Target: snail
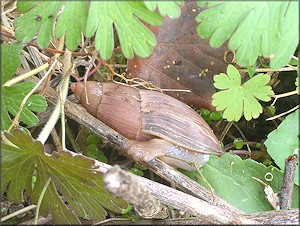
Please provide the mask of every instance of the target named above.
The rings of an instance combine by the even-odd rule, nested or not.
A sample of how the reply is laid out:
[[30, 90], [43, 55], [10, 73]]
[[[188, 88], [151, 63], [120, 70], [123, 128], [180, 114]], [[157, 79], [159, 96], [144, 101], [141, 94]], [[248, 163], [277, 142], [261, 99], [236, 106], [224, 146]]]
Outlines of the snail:
[[202, 167], [208, 162], [210, 154], [217, 154], [222, 153], [221, 147], [215, 135], [204, 119], [189, 106], [178, 100], [165, 94], [156, 91], [144, 90], [113, 83], [101, 83], [93, 81], [86, 81], [86, 93], [84, 87], [84, 83], [80, 82], [71, 84], [71, 89], [84, 108], [91, 114], [113, 129], [129, 139], [124, 148], [127, 154], [134, 158], [134, 160], [141, 162], [147, 162], [153, 158], [157, 157], [166, 163], [176, 168], [181, 168], [190, 171], [195, 170], [195, 167]]

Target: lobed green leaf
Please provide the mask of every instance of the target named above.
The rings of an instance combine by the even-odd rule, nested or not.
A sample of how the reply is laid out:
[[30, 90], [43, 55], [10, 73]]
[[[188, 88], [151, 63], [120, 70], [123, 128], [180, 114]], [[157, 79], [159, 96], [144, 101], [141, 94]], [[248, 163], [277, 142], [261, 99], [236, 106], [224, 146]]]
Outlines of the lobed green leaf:
[[255, 76], [251, 78], [241, 86], [241, 77], [239, 72], [233, 65], [229, 65], [227, 69], [227, 75], [223, 73], [214, 76], [214, 86], [218, 89], [223, 90], [214, 94], [212, 103], [216, 108], [217, 111], [221, 111], [224, 110], [223, 118], [227, 119], [229, 121], [238, 121], [242, 116], [244, 114], [246, 120], [250, 120], [253, 118], [258, 118], [262, 111], [262, 107], [257, 100], [266, 101], [270, 101], [270, 95], [274, 94], [271, 87], [267, 85], [270, 79], [269, 75], [265, 74], [260, 74]]
[[[12, 122], [9, 113], [15, 116], [19, 110], [22, 102], [24, 98], [32, 89], [36, 84], [32, 82], [24, 82], [10, 87], [2, 87], [1, 106], [2, 119], [1, 122], [1, 130], [3, 131], [8, 129]], [[32, 126], [36, 125], [39, 121], [38, 117], [32, 112], [41, 112], [45, 111], [47, 107], [47, 103], [45, 97], [37, 94], [33, 94], [35, 95], [30, 96], [23, 108], [20, 115], [20, 121], [27, 125]]]
[[156, 45], [156, 39], [153, 33], [140, 22], [136, 17], [137, 17], [152, 25], [157, 25], [162, 23], [162, 18], [155, 12], [149, 12], [142, 3], [137, 1], [119, 2], [112, 1], [108, 2], [103, 1], [103, 2], [92, 1], [90, 5], [90, 9], [87, 21], [86, 36], [91, 37], [96, 31], [95, 44], [96, 48], [100, 50], [100, 55], [107, 60], [111, 55], [113, 48], [113, 30], [112, 26], [114, 25], [118, 33], [122, 50], [126, 58], [132, 58], [134, 52], [141, 57], [148, 57], [152, 52], [153, 46]]
[[[97, 169], [94, 160], [85, 157], [81, 155], [74, 155], [70, 152], [66, 152], [62, 151], [53, 153], [51, 156], [45, 154], [43, 145], [40, 142], [33, 140], [31, 136], [26, 134], [19, 130], [15, 129], [11, 134], [5, 134], [6, 137], [14, 146], [2, 143], [2, 150], [1, 154], [2, 160], [2, 174], [1, 195], [7, 189], [8, 200], [18, 203], [23, 201], [23, 191], [25, 190], [32, 197], [33, 203], [37, 203], [42, 190], [48, 178], [52, 179], [50, 184], [47, 189], [41, 205], [40, 213], [46, 217], [51, 210], [55, 224], [80, 224], [78, 217], [82, 217], [92, 220], [104, 220], [106, 213], [105, 208], [115, 212], [120, 213], [127, 207], [126, 203], [115, 198], [103, 188], [102, 176]], [[57, 190], [67, 199], [68, 207], [62, 200]], [[36, 175], [36, 183], [32, 189], [32, 175]]]
[[27, 12], [14, 20], [14, 25], [16, 29], [15, 37], [24, 43], [26, 43], [32, 40], [34, 36], [38, 33], [37, 41], [40, 47], [44, 48], [47, 47], [50, 41], [53, 37], [52, 30], [55, 19], [58, 12], [61, 8], [64, 2], [62, 1], [34, 1], [35, 5], [31, 2], [29, 6], [25, 8], [25, 2], [21, 10], [28, 9], [32, 8]]
[[58, 19], [57, 24], [55, 30], [56, 35], [59, 39], [63, 34], [66, 34], [66, 45], [69, 50], [76, 50], [81, 40], [81, 33], [86, 30], [86, 24], [88, 12], [88, 2], [86, 1], [68, 1], [65, 3], [65, 7]]
[[[210, 37], [210, 46], [217, 48], [222, 45], [225, 41], [229, 40], [228, 46], [231, 50], [236, 51], [236, 58], [239, 65], [247, 67], [255, 64], [257, 57], [260, 55], [271, 58], [270, 64], [271, 68], [278, 69], [284, 66], [289, 62], [297, 47], [299, 32], [298, 28], [299, 6], [296, 1], [274, 2], [251, 2], [247, 1], [243, 2], [225, 2], [221, 3], [217, 1], [210, 1], [209, 8], [201, 12], [196, 19], [200, 23], [197, 29], [201, 37], [205, 39]], [[202, 7], [206, 4], [204, 2], [197, 3]]]

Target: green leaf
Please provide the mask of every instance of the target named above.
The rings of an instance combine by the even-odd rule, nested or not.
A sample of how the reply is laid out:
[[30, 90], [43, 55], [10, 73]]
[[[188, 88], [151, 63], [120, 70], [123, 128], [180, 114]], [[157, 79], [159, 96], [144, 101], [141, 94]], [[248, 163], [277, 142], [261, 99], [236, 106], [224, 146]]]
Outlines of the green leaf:
[[[121, 200], [116, 199], [103, 188], [102, 176], [97, 169], [94, 161], [82, 155], [76, 155], [69, 152], [59, 151], [61, 152], [55, 152], [50, 156], [45, 154], [43, 145], [40, 142], [33, 140], [31, 136], [25, 134], [21, 131], [16, 129], [10, 134], [5, 134], [6, 138], [16, 146], [13, 146], [3, 143], [1, 155], [2, 161], [2, 172], [1, 195], [8, 186], [7, 195], [9, 201], [18, 203], [23, 201], [23, 191], [25, 190], [32, 197], [32, 201], [36, 204], [43, 188], [48, 178], [52, 179], [50, 184], [47, 189], [41, 205], [40, 214], [46, 217], [51, 210], [55, 224], [79, 224], [78, 216], [97, 221], [105, 219], [106, 214], [105, 208], [115, 212], [120, 213], [127, 207], [127, 204]], [[32, 187], [32, 177], [35, 173], [37, 178], [33, 190]], [[67, 199], [68, 207], [62, 200], [58, 192], [58, 191]]]
[[153, 12], [154, 11], [155, 11], [157, 7], [159, 11], [162, 16], [168, 16], [171, 18], [178, 18], [181, 14], [180, 6], [178, 6], [183, 4], [183, 1], [156, 1], [150, 0], [152, 1], [146, 1], [144, 0], [144, 3], [149, 10]]
[[[251, 177], [256, 177], [272, 187], [273, 190], [276, 194], [282, 186], [283, 176], [283, 172], [273, 167], [267, 167], [262, 164], [250, 159], [242, 160], [239, 156], [226, 153], [221, 156], [222, 157], [211, 156], [209, 161], [202, 169], [202, 173], [205, 178], [213, 188], [215, 193], [242, 211], [247, 213], [256, 212], [260, 212], [272, 210], [271, 206], [265, 198], [264, 190], [264, 186]], [[299, 186], [294, 186], [292, 208], [299, 208]], [[207, 183], [205, 183], [200, 175], [196, 172], [186, 172], [186, 174], [195, 179], [201, 184], [209, 189]], [[266, 181], [265, 177], [269, 178], [268, 174], [271, 173], [273, 177], [272, 181]]]
[[150, 12], [140, 1], [92, 1], [90, 4], [90, 8], [87, 23], [86, 36], [91, 37], [96, 31], [95, 43], [95, 47], [100, 50], [100, 54], [106, 61], [111, 56], [114, 45], [113, 28], [113, 24], [118, 33], [121, 46], [123, 53], [126, 58], [132, 58], [134, 52], [141, 57], [148, 57], [152, 52], [153, 48], [156, 44], [156, 39], [153, 33], [142, 24], [137, 18], [138, 18], [152, 25], [160, 25], [163, 21], [162, 17], [157, 12]]
[[217, 111], [225, 110], [223, 116], [223, 117], [229, 121], [238, 121], [242, 116], [244, 114], [245, 119], [249, 121], [252, 118], [258, 118], [262, 111], [262, 107], [257, 100], [266, 101], [264, 102], [270, 101], [269, 95], [274, 94], [271, 87], [267, 85], [270, 79], [270, 76], [266, 74], [259, 74], [253, 77], [246, 82], [241, 86], [241, 77], [239, 72], [233, 65], [229, 65], [227, 69], [227, 75], [223, 73], [214, 76], [214, 86], [218, 89], [224, 90], [216, 93], [212, 96], [213, 98], [212, 104], [215, 106]]
[[20, 13], [25, 13], [35, 6], [35, 5], [39, 3], [41, 1], [18, 1], [17, 4], [17, 8]]
[[1, 56], [2, 62], [1, 67], [2, 65], [1, 74], [1, 80], [2, 84], [3, 84], [10, 79], [11, 79], [14, 74], [21, 64], [21, 59], [20, 54], [22, 50], [22, 45], [18, 43], [6, 44], [8, 43], [3, 43], [1, 46]]
[[[271, 58], [270, 64], [271, 68], [278, 69], [286, 65], [291, 59], [297, 47], [298, 43], [299, 29], [298, 30], [299, 23], [298, 19], [299, 15], [299, 4], [295, 1], [281, 1], [275, 2], [261, 1], [251, 2], [247, 1], [241, 2], [223, 2], [223, 3], [212, 1], [210, 8], [203, 11], [197, 16], [196, 20], [200, 23], [197, 30], [201, 37], [205, 39], [210, 37], [210, 46], [217, 48], [223, 44], [226, 40], [230, 39], [228, 45], [231, 50], [236, 51], [236, 58], [238, 64], [245, 67], [254, 65], [258, 56], [260, 55]], [[201, 6], [204, 6], [203, 1]]]
[[44, 48], [48, 46], [49, 42], [53, 37], [52, 29], [56, 16], [61, 8], [64, 2], [62, 1], [34, 1], [35, 5], [31, 2], [27, 3], [30, 4], [27, 6], [23, 3], [21, 10], [22, 11], [30, 9], [30, 10], [14, 20], [14, 25], [16, 29], [15, 37], [24, 43], [26, 43], [32, 40], [34, 36], [38, 33], [38, 38], [37, 40], [39, 47]]
[[[24, 82], [14, 86], [8, 87], [2, 87], [1, 106], [2, 119], [1, 122], [1, 130], [3, 131], [8, 129], [12, 122], [11, 118], [9, 113], [15, 117], [19, 109], [24, 98], [32, 89], [36, 84], [32, 82]], [[32, 126], [36, 125], [39, 120], [37, 116], [32, 112], [41, 112], [45, 111], [47, 107], [47, 103], [45, 97], [37, 94], [33, 94], [35, 95], [30, 96], [23, 108], [20, 116], [20, 120], [27, 125]]]
[[65, 7], [62, 13], [58, 19], [55, 31], [58, 38], [62, 36], [65, 32], [66, 34], [66, 45], [69, 50], [76, 50], [81, 40], [81, 32], [86, 30], [86, 24], [88, 12], [88, 2], [86, 1], [70, 1], [66, 2]]
[[[294, 151], [299, 157], [299, 136], [298, 138], [299, 130], [299, 110], [296, 110], [295, 112], [287, 116], [281, 124], [275, 130], [268, 134], [268, 137], [264, 144], [266, 145], [267, 151], [272, 158], [275, 162], [280, 168], [280, 169], [284, 170], [285, 162], [288, 156], [294, 155]], [[296, 167], [295, 178], [295, 184], [299, 185], [299, 167]], [[299, 166], [299, 158], [297, 164]]]
[[239, 138], [237, 138], [233, 141], [233, 145], [234, 145], [236, 149], [242, 149], [243, 145], [244, 147], [244, 143], [243, 139]]

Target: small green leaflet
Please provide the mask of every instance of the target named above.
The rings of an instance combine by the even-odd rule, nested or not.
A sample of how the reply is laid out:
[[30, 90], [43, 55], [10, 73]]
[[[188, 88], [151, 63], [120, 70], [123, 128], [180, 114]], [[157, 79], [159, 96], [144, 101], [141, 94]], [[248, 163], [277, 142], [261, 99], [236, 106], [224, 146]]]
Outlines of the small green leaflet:
[[224, 110], [223, 118], [229, 121], [238, 121], [244, 114], [245, 119], [249, 121], [253, 118], [258, 118], [262, 111], [262, 107], [257, 99], [265, 102], [270, 101], [269, 95], [274, 94], [271, 87], [267, 85], [270, 80], [270, 76], [266, 74], [259, 74], [253, 77], [246, 82], [241, 86], [241, 76], [238, 70], [234, 66], [230, 65], [227, 68], [227, 75], [223, 73], [214, 76], [214, 86], [218, 89], [223, 90], [216, 93], [212, 96], [213, 100], [212, 103], [216, 108], [217, 111], [221, 111]]
[[158, 8], [161, 15], [164, 16], [168, 16], [171, 18], [178, 18], [181, 14], [180, 6], [178, 6], [183, 4], [183, 1], [157, 1], [153, 0], [147, 1], [144, 0], [143, 2], [148, 9], [153, 12], [154, 11]]
[[[105, 208], [117, 213], [122, 213], [123, 210], [127, 208], [127, 204], [123, 201], [115, 198], [103, 188], [102, 175], [97, 171], [94, 160], [87, 158], [82, 155], [74, 155], [69, 152], [55, 152], [50, 156], [45, 154], [43, 145], [40, 142], [33, 140], [31, 136], [26, 134], [20, 130], [16, 129], [10, 134], [6, 133], [5, 135], [8, 140], [16, 146], [11, 146], [2, 142], [1, 161], [2, 172], [1, 195], [7, 188], [7, 196], [9, 201], [19, 203], [24, 201], [23, 193], [24, 189], [28, 195], [32, 197], [32, 201], [36, 204], [43, 188], [48, 178], [52, 179], [47, 189], [40, 208], [40, 214], [46, 217], [50, 210], [54, 220], [54, 224], [80, 224], [78, 217], [84, 217], [88, 219], [97, 221], [105, 219], [106, 213]], [[57, 190], [66, 198], [69, 207], [63, 202]], [[32, 178], [35, 174], [36, 180], [34, 187], [32, 189]]]
[[[264, 190], [264, 186], [251, 177], [256, 177], [272, 187], [273, 190], [276, 194], [282, 186], [283, 178], [283, 172], [271, 166], [267, 167], [262, 164], [250, 159], [242, 160], [239, 156], [226, 153], [221, 156], [222, 157], [211, 156], [209, 162], [203, 167], [201, 172], [205, 178], [213, 188], [215, 193], [242, 211], [248, 213], [269, 211], [273, 209], [265, 197]], [[294, 186], [292, 201], [292, 208], [299, 208], [299, 186]], [[190, 172], [184, 171], [189, 177], [197, 180], [202, 185], [209, 189], [207, 184], [197, 172]], [[273, 178], [270, 182], [264, 178]]]
[[[299, 156], [299, 136], [298, 138], [299, 132], [299, 110], [294, 111], [296, 112], [289, 114], [284, 120], [278, 127], [278, 128], [273, 131], [269, 134], [267, 139], [265, 142], [266, 148], [267, 146], [267, 151], [272, 158], [275, 162], [280, 168], [280, 169], [284, 170], [285, 162], [287, 158], [295, 153]], [[299, 185], [299, 166], [298, 166], [295, 173], [295, 184]], [[299, 158], [297, 164], [299, 165]]]
[[[201, 12], [195, 20], [200, 23], [197, 30], [201, 37], [205, 39], [210, 37], [210, 45], [216, 48], [222, 45], [225, 41], [229, 39], [228, 47], [235, 52], [236, 49], [236, 58], [238, 64], [245, 67], [254, 65], [258, 56], [260, 55], [271, 58], [270, 64], [271, 68], [278, 69], [286, 65], [291, 59], [298, 45], [299, 28], [299, 5], [297, 1], [247, 1], [241, 2], [235, 1], [229, 2], [209, 1], [209, 8]], [[198, 5], [202, 7], [207, 2], [199, 1]]]
[[[11, 115], [10, 117], [9, 113], [15, 116], [19, 110], [22, 102], [24, 98], [31, 90], [36, 84], [32, 82], [24, 82], [18, 84], [11, 87], [2, 87], [1, 106], [1, 118], [2, 116], [1, 125], [1, 131], [7, 130], [12, 122]], [[27, 125], [32, 126], [36, 125], [39, 121], [38, 117], [32, 112], [41, 112], [45, 111], [47, 107], [47, 103], [45, 97], [37, 94], [33, 94], [35, 95], [30, 96], [23, 108], [20, 117], [20, 121]]]

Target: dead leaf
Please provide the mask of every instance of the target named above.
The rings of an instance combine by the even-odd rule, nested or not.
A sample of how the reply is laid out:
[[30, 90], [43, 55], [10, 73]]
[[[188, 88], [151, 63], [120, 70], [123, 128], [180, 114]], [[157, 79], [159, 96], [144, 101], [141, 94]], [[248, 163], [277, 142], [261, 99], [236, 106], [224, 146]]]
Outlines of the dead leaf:
[[213, 84], [212, 76], [222, 72], [226, 72], [227, 64], [224, 60], [224, 55], [228, 49], [225, 45], [215, 49], [209, 46], [209, 40], [202, 40], [196, 30], [198, 23], [194, 20], [201, 10], [197, 5], [195, 1], [186, 1], [185, 4], [181, 7], [182, 13], [178, 19], [171, 19], [165, 16], [164, 25], [157, 27], [149, 27], [157, 38], [157, 46], [155, 46], [153, 54], [150, 57], [142, 59], [135, 56], [134, 58], [128, 61], [127, 66], [128, 76], [131, 78], [138, 77], [151, 82], [163, 89], [171, 89], [190, 90], [193, 92], [182, 92], [166, 91], [165, 93], [170, 95], [188, 104], [198, 108], [203, 107], [211, 110], [215, 110], [211, 103], [212, 99], [211, 96], [215, 91]]

